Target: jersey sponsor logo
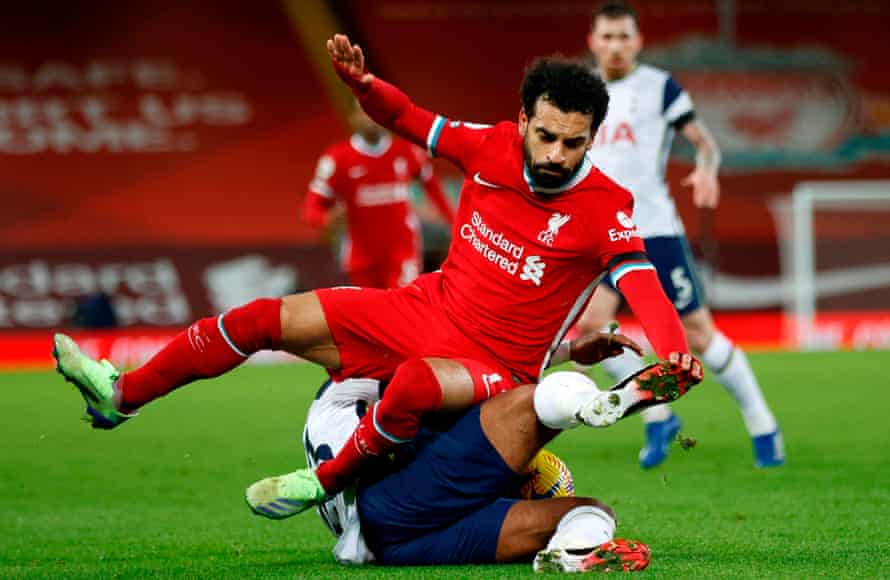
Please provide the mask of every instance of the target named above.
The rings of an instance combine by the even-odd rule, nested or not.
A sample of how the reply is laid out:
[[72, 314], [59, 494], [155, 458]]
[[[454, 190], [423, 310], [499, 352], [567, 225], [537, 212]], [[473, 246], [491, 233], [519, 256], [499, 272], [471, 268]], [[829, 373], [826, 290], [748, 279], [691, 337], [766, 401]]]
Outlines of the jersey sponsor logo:
[[616, 214], [616, 218], [620, 224], [624, 227], [628, 229], [632, 229], [636, 227], [634, 223], [630, 217], [626, 213], [622, 211], [618, 211]]
[[611, 228], [608, 231], [608, 235], [611, 242], [628, 241], [633, 237], [639, 237], [639, 232], [635, 224], [632, 220], [629, 215], [622, 211], [617, 211], [616, 216], [618, 223], [625, 229]]
[[638, 230], [634, 229], [628, 229], [620, 230], [617, 228], [610, 228], [608, 231], [609, 238], [611, 242], [625, 241], [629, 241], [633, 237], [639, 237]]
[[525, 247], [507, 238], [503, 232], [493, 230], [484, 220], [479, 211], [472, 211], [470, 223], [464, 223], [458, 230], [460, 238], [466, 241], [486, 260], [497, 266], [512, 276], [518, 273], [521, 280], [531, 282], [537, 286], [541, 286], [542, 278], [546, 264], [542, 261], [540, 256], [526, 256], [520, 273], [520, 264], [525, 253]]
[[542, 283], [542, 279], [546, 265], [546, 263], [542, 261], [540, 256], [535, 255], [527, 257], [519, 279], [529, 281], [540, 287]]
[[477, 211], [473, 211], [470, 223], [462, 224], [459, 230], [460, 237], [468, 242], [482, 257], [498, 266], [509, 274], [513, 275], [519, 270], [519, 261], [523, 256], [525, 249], [523, 245], [514, 242], [505, 236], [503, 232], [493, 230], [483, 219]]
[[358, 187], [356, 191], [356, 205], [363, 207], [379, 206], [404, 202], [409, 198], [409, 193], [408, 186], [403, 183], [386, 183], [375, 185], [363, 185]]
[[627, 122], [620, 122], [608, 125], [604, 123], [601, 124], [594, 139], [594, 145], [613, 145], [624, 141], [636, 146], [637, 140], [634, 133], [632, 125]]
[[473, 177], [473, 181], [478, 184], [489, 188], [496, 189], [502, 189], [502, 186], [495, 184], [485, 180], [481, 177], [479, 172], [476, 172]]
[[541, 231], [538, 235], [537, 239], [548, 246], [552, 246], [559, 232], [560, 228], [566, 224], [571, 219], [571, 215], [554, 212], [547, 222], [547, 228]]

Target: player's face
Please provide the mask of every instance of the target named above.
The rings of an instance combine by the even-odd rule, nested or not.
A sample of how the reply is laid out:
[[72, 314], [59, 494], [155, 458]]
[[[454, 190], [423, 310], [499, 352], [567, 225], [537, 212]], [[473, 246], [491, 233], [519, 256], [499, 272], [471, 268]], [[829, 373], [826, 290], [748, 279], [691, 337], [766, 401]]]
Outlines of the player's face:
[[606, 80], [611, 80], [623, 77], [631, 71], [636, 64], [637, 57], [642, 47], [642, 37], [639, 33], [634, 19], [629, 16], [617, 18], [608, 18], [601, 16], [596, 19], [593, 29], [588, 36], [589, 48], [594, 55], [598, 66]]
[[519, 113], [519, 130], [524, 139], [525, 159], [526, 166], [535, 183], [546, 188], [559, 187], [568, 181], [583, 160], [585, 153], [592, 145], [592, 114], [585, 114], [578, 112], [564, 112], [544, 99], [538, 98], [533, 117], [528, 117], [524, 110]]
[[372, 120], [359, 106], [356, 106], [350, 118], [350, 121], [355, 132], [361, 135], [368, 141], [376, 141], [382, 137], [385, 133], [385, 129]]

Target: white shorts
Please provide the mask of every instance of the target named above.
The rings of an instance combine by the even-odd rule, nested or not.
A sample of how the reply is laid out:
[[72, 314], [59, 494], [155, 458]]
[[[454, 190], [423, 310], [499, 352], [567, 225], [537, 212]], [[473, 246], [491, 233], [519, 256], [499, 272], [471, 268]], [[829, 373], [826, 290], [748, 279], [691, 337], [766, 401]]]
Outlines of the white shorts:
[[[303, 444], [308, 466], [313, 469], [325, 461], [334, 457], [349, 439], [367, 408], [379, 399], [379, 381], [368, 379], [348, 379], [341, 382], [329, 382], [320, 390], [319, 394], [310, 406], [303, 434]], [[361, 564], [374, 561], [373, 555], [367, 547], [361, 534], [354, 487], [350, 487], [317, 508], [318, 514], [333, 534], [339, 538], [334, 550], [334, 555], [339, 562], [346, 564]]]

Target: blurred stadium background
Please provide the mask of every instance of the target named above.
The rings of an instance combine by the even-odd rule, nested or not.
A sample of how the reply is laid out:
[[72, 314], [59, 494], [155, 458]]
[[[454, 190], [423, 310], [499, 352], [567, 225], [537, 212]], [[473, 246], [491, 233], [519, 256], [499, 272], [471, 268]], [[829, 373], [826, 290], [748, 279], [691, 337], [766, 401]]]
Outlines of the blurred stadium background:
[[[204, 575], [211, 576], [340, 575], [329, 554], [330, 537], [310, 515], [286, 529], [242, 518], [239, 491], [256, 477], [293, 469], [300, 418], [322, 373], [308, 366], [241, 369], [212, 388], [185, 389], [116, 437], [104, 438], [73, 421], [81, 401], [48, 372], [50, 331], [66, 327], [93, 353], [125, 366], [142, 361], [188, 322], [256, 297], [340, 283], [331, 248], [300, 222], [300, 207], [317, 158], [325, 145], [348, 135], [349, 96], [331, 76], [322, 43], [334, 31], [346, 31], [366, 49], [372, 71], [404, 88], [418, 103], [451, 117], [486, 122], [516, 118], [521, 69], [534, 56], [556, 52], [582, 56], [593, 1], [343, 0], [158, 0], [138, 2], [32, 0], [5, 4], [0, 11], [0, 362], [6, 435], [0, 443], [0, 576]], [[651, 574], [688, 577], [831, 577], [887, 574], [890, 476], [887, 471], [886, 388], [886, 360], [881, 352], [796, 354], [795, 350], [876, 350], [890, 347], [890, 71], [886, 65], [890, 3], [876, 0], [637, 0], [646, 44], [641, 60], [667, 67], [690, 92], [723, 150], [722, 204], [715, 213], [699, 213], [678, 183], [692, 165], [689, 150], [675, 149], [668, 175], [701, 267], [706, 289], [722, 330], [747, 348], [787, 436], [790, 465], [776, 472], [754, 473], [738, 414], [716, 387], [680, 403], [700, 449], [671, 459], [665, 471], [643, 476], [636, 465], [640, 426], [632, 421], [593, 441], [575, 432], [555, 446], [574, 471], [579, 490], [615, 502], [629, 531], [657, 545]], [[430, 223], [425, 230], [431, 267], [444, 255], [448, 234]], [[452, 167], [436, 165], [454, 194], [460, 183]], [[592, 456], [610, 463], [608, 473], [580, 467]], [[466, 568], [441, 573], [470, 577]], [[110, 472], [117, 484], [102, 492]], [[304, 533], [295, 552], [293, 530]], [[691, 524], [681, 537], [676, 522]]]
[[[210, 4], [194, 0], [134, 3], [37, 1], [4, 6], [0, 42], [0, 193], [0, 365], [47, 366], [45, 329], [117, 325], [118, 331], [90, 333], [99, 352], [124, 365], [144, 359], [173, 328], [254, 297], [330, 285], [341, 280], [329, 248], [300, 222], [301, 201], [320, 151], [347, 133], [348, 95], [330, 73], [322, 42], [334, 29], [348, 32], [366, 48], [373, 71], [403, 87], [419, 103], [455, 118], [489, 122], [516, 116], [522, 67], [536, 54], [583, 55], [592, 2], [325, 0], [246, 3], [224, 0]], [[890, 346], [890, 232], [886, 184], [869, 185], [883, 203], [817, 205], [812, 217], [815, 275], [800, 274], [800, 234], [794, 229], [791, 193], [804, 182], [819, 182], [841, 198], [862, 188], [862, 180], [890, 179], [890, 74], [876, 54], [888, 45], [882, 28], [890, 15], [890, 5], [882, 2], [649, 0], [639, 4], [646, 45], [642, 59], [668, 68], [690, 92], [723, 149], [722, 204], [715, 214], [698, 213], [678, 182], [691, 165], [689, 151], [676, 147], [668, 175], [703, 269], [707, 292], [724, 331], [749, 348], [885, 348]], [[429, 265], [436, 265], [447, 243], [447, 233], [431, 225], [426, 228]], [[791, 312], [805, 313], [814, 301], [816, 317], [801, 341]], [[438, 166], [454, 193], [460, 185], [454, 170], [445, 164]], [[101, 293], [114, 305], [113, 320], [105, 307]]]

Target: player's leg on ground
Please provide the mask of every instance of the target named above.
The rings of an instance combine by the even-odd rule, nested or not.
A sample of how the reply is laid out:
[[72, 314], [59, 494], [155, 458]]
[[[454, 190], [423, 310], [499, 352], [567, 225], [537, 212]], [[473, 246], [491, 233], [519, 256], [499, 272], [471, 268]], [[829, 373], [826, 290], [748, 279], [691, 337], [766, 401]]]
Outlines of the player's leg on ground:
[[288, 474], [266, 478], [251, 485], [246, 492], [247, 503], [256, 514], [278, 519], [296, 515], [338, 493], [355, 480], [367, 463], [398, 445], [412, 440], [418, 432], [422, 418], [430, 414], [462, 411], [512, 385], [506, 381], [499, 380], [495, 385], [485, 382], [484, 366], [474, 361], [428, 358], [409, 360], [398, 366], [380, 401], [368, 410], [347, 442], [334, 458], [323, 463], [316, 469], [301, 469]]
[[774, 416], [765, 400], [755, 375], [744, 352], [715, 327], [710, 312], [705, 306], [681, 317], [683, 322], [691, 349], [701, 354], [702, 361], [709, 367], [715, 380], [729, 392], [738, 404], [747, 430], [752, 438], [756, 464], [761, 467], [777, 466], [784, 463], [784, 449], [781, 434]]
[[[623, 566], [622, 562], [642, 570], [648, 563], [648, 547], [634, 542], [630, 548], [624, 543], [606, 546], [614, 537], [616, 518], [611, 508], [594, 499], [577, 497], [516, 502], [507, 513], [498, 536], [497, 561], [502, 562], [525, 560], [536, 553], [535, 568], [544, 571], [580, 571], [602, 566]], [[595, 397], [601, 392], [584, 375], [577, 375], [581, 380], [574, 383], [551, 379], [549, 375], [538, 386], [524, 385], [484, 403], [480, 411], [480, 423], [487, 439], [509, 467], [518, 472], [549, 441], [559, 433], [560, 429], [548, 427], [542, 420], [561, 428], [569, 428], [580, 423], [569, 409], [577, 403], [559, 407], [557, 401]], [[547, 396], [541, 398], [542, 385]]]
[[139, 407], [179, 387], [199, 379], [218, 376], [239, 365], [250, 355], [260, 350], [286, 350], [330, 368], [339, 367], [339, 355], [330, 333], [319, 301], [313, 292], [279, 299], [258, 299], [220, 315], [199, 320], [175, 337], [144, 365], [121, 375], [108, 365], [97, 363], [82, 354], [72, 340], [57, 334], [53, 344], [59, 372], [76, 384], [81, 391], [94, 418], [94, 426], [108, 428], [117, 425]]
[[426, 415], [438, 412], [460, 412], [488, 396], [474, 387], [474, 380], [466, 366], [455, 360], [434, 358], [408, 360], [399, 366], [386, 388], [380, 401], [372, 407], [360, 422], [351, 439], [334, 459], [326, 462], [315, 471], [321, 485], [329, 495], [339, 492], [355, 478], [369, 459], [384, 454], [395, 446], [413, 440], [419, 429], [422, 418]]
[[517, 501], [508, 511], [501, 528], [497, 545], [497, 562], [528, 560], [541, 550], [556, 548], [578, 550], [591, 549], [613, 539], [616, 522], [614, 512], [607, 506], [592, 498], [576, 497], [565, 497], [540, 500]]

